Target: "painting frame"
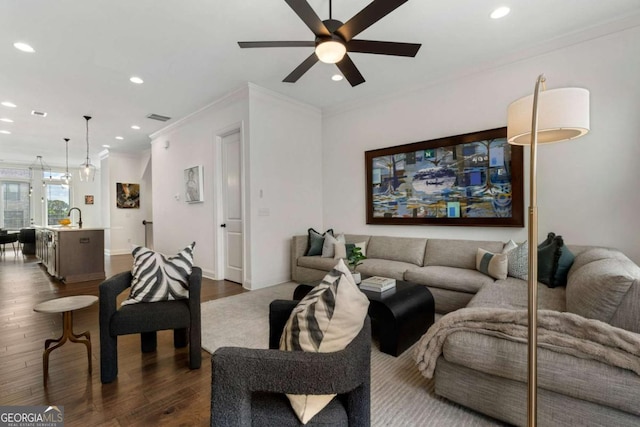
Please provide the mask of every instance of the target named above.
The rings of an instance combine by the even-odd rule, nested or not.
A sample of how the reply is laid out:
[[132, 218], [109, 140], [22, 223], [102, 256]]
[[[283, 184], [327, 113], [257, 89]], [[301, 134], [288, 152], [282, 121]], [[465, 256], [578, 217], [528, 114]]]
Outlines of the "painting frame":
[[510, 227], [524, 227], [523, 146], [509, 145], [506, 139], [506, 127], [492, 129], [372, 150], [365, 151], [366, 195], [366, 223], [382, 225], [432, 225], [455, 226]]
[[116, 182], [116, 207], [119, 209], [140, 209], [140, 184], [134, 183], [128, 183]]
[[203, 165], [197, 165], [184, 169], [183, 173], [184, 183], [185, 199], [187, 203], [199, 203], [204, 201], [203, 192]]

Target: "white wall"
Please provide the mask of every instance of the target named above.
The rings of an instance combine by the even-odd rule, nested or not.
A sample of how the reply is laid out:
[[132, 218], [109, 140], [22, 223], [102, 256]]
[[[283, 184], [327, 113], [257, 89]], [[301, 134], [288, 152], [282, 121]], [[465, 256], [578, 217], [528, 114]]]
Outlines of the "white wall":
[[[195, 240], [194, 263], [202, 268], [206, 277], [219, 278], [220, 272], [216, 270], [216, 249], [218, 234], [218, 220], [217, 203], [214, 198], [216, 184], [216, 135], [221, 130], [248, 122], [248, 89], [244, 88], [159, 131], [152, 135], [153, 219], [154, 224], [153, 233], [155, 250], [169, 255], [176, 253]], [[202, 203], [185, 203], [183, 173], [185, 169], [197, 165], [203, 165], [204, 184], [203, 193], [204, 199]], [[244, 138], [248, 138], [248, 131], [243, 128]], [[168, 148], [164, 147], [169, 140]]]
[[[98, 228], [104, 226], [101, 213], [103, 206], [101, 198], [102, 172], [101, 168], [96, 170], [95, 178], [93, 182], [81, 182], [79, 178], [79, 174], [77, 169], [69, 170], [73, 177], [72, 182], [72, 201], [71, 206], [80, 208], [82, 212], [83, 228]], [[89, 205], [85, 204], [85, 195], [94, 195], [94, 205]], [[72, 214], [72, 223], [75, 224], [78, 219], [78, 214], [75, 210]]]
[[[145, 175], [147, 164], [150, 160], [150, 151], [139, 153], [123, 153], [110, 151], [106, 157], [102, 159], [101, 164], [103, 170], [108, 170], [107, 181], [103, 187], [107, 195], [103, 199], [105, 204], [104, 209], [108, 211], [108, 219], [105, 242], [105, 252], [110, 255], [127, 254], [131, 252], [131, 245], [144, 245], [144, 227], [141, 220], [149, 219], [148, 208], [152, 195], [150, 186], [146, 179], [148, 175]], [[133, 208], [123, 209], [117, 207], [116, 198], [116, 183], [131, 183], [140, 184], [140, 208]]]
[[[375, 102], [368, 101], [349, 111], [338, 111], [323, 119], [323, 173], [324, 227], [346, 232], [386, 235], [481, 239], [527, 240], [526, 229], [428, 226], [382, 226], [365, 224], [365, 186], [364, 151], [374, 149], [505, 126], [507, 106], [511, 102], [532, 92], [538, 75], [545, 72], [548, 88], [574, 86], [587, 88], [591, 94], [591, 133], [575, 141], [540, 147], [538, 162], [538, 197], [540, 238], [550, 230], [562, 235], [570, 244], [590, 244], [618, 247], [636, 262], [640, 262], [640, 236], [637, 217], [640, 207], [639, 177], [640, 136], [640, 56], [638, 52], [640, 29], [636, 27], [503, 67], [454, 80]], [[525, 177], [528, 177], [528, 153], [525, 157]], [[529, 197], [526, 191], [525, 208]]]
[[[322, 220], [321, 183], [321, 111], [249, 83], [245, 88], [239, 90], [182, 120], [152, 135], [154, 238], [156, 251], [174, 253], [192, 241], [196, 241], [195, 264], [201, 267], [206, 276], [218, 279], [224, 278], [223, 268], [218, 268], [223, 235], [218, 225], [222, 222], [221, 191], [218, 138], [232, 130], [240, 127], [243, 149], [243, 163], [245, 238], [245, 250], [243, 287], [254, 289], [286, 281], [290, 278], [289, 255], [290, 238], [294, 234], [306, 231], [309, 226], [320, 227]], [[194, 165], [204, 165], [204, 203], [187, 204], [184, 200], [183, 170]], [[163, 148], [168, 140], [170, 148]]]
[[251, 258], [252, 277], [251, 290], [290, 280], [290, 244], [292, 235], [303, 233], [310, 227], [320, 227], [322, 223], [321, 160], [321, 112], [317, 109], [250, 84], [250, 127], [251, 131], [250, 156], [250, 207], [249, 214], [252, 231]]

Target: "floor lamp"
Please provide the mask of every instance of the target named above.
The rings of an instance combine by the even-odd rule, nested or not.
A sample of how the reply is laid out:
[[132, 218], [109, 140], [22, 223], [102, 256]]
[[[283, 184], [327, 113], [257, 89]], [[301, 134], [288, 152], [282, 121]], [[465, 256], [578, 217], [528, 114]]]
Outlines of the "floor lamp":
[[528, 426], [537, 426], [537, 309], [538, 305], [537, 290], [537, 270], [538, 262], [537, 252], [538, 238], [536, 177], [537, 159], [537, 145], [574, 139], [586, 134], [589, 130], [589, 91], [581, 88], [562, 88], [545, 91], [545, 78], [542, 73], [536, 81], [534, 93], [511, 103], [508, 108], [508, 123], [507, 136], [509, 144], [530, 146], [530, 198], [528, 222], [528, 406]]

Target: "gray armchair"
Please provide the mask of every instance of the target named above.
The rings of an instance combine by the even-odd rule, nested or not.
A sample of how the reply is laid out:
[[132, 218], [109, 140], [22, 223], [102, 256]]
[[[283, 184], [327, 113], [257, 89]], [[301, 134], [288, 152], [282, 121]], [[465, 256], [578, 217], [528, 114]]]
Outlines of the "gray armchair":
[[271, 303], [269, 319], [270, 326], [269, 349], [255, 349], [232, 347], [219, 348], [212, 356], [211, 426], [219, 427], [226, 426], [298, 426], [302, 425], [293, 411], [285, 394], [338, 394], [327, 407], [310, 420], [307, 426], [370, 426], [370, 373], [371, 331], [370, 320], [368, 315], [361, 331], [344, 350], [331, 353], [291, 352], [278, 350], [280, 336], [289, 316], [297, 301], [276, 300]]
[[101, 382], [108, 383], [114, 381], [118, 373], [117, 346], [117, 336], [141, 333], [141, 352], [155, 352], [157, 342], [156, 331], [174, 329], [174, 347], [179, 348], [189, 345], [189, 368], [198, 369], [201, 365], [201, 317], [200, 300], [202, 273], [200, 267], [193, 267], [189, 280], [189, 299], [133, 304], [117, 308], [117, 296], [131, 285], [132, 276], [131, 272], [120, 273], [102, 282], [99, 287], [99, 307], [101, 370]]

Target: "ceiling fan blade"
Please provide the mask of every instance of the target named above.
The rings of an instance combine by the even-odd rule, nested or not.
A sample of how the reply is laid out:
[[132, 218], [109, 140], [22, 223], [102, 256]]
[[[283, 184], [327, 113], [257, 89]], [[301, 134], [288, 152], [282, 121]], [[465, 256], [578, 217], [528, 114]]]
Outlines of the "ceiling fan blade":
[[306, 59], [283, 80], [283, 82], [294, 83], [312, 67], [318, 60], [317, 56], [314, 51], [310, 56]]
[[335, 31], [346, 41], [349, 41], [370, 26], [409, 0], [374, 0], [367, 6], [339, 28]]
[[315, 41], [254, 41], [252, 42], [238, 42], [238, 45], [242, 48], [260, 48], [283, 47], [315, 47]]
[[337, 63], [336, 64], [346, 79], [348, 80], [352, 87], [356, 86], [366, 81], [348, 55], [345, 54], [342, 60]]
[[306, 0], [284, 0], [311, 30], [317, 37], [329, 37], [331, 34], [322, 21]]
[[398, 56], [415, 57], [422, 44], [379, 41], [361, 40], [353, 39], [346, 44], [347, 51], [352, 52], [389, 55]]

